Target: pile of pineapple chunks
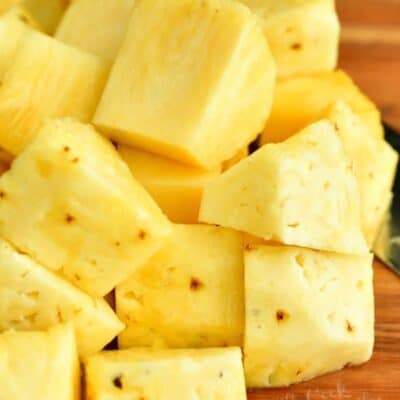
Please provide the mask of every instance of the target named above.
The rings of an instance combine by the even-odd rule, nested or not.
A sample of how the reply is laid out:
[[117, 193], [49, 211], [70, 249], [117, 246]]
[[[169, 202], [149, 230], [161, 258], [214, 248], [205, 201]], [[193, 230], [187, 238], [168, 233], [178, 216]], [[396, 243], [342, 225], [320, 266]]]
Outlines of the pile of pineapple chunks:
[[[370, 250], [392, 197], [391, 188], [398, 156], [384, 140], [379, 111], [343, 71], [336, 70], [339, 28], [333, 0], [2, 0], [0, 4], [0, 398], [18, 400], [171, 400], [245, 400], [247, 388], [287, 386], [370, 359], [374, 340], [373, 259]], [[248, 145], [259, 136], [259, 150], [249, 155]], [[81, 389], [82, 374], [86, 389]]]

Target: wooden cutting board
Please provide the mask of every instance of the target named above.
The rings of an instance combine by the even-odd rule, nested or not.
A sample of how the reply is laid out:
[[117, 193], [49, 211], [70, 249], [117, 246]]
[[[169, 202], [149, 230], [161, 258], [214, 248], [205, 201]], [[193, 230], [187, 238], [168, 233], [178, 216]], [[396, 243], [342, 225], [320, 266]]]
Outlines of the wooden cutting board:
[[[350, 368], [298, 385], [285, 389], [253, 391], [249, 393], [249, 400], [400, 400], [400, 279], [376, 260], [374, 267], [375, 271], [376, 322], [376, 339], [375, 350], [372, 360], [363, 366]], [[400, 131], [400, 0], [337, 0], [338, 11], [343, 25], [340, 59], [340, 66], [348, 72], [358, 84], [378, 105], [382, 112], [384, 120]]]

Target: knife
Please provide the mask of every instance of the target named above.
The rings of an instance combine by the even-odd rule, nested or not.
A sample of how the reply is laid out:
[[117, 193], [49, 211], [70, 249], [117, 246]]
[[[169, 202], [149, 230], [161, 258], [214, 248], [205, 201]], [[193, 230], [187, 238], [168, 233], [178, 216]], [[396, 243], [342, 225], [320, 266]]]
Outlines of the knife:
[[[373, 250], [376, 256], [388, 267], [400, 276], [400, 166], [398, 166], [393, 189], [393, 196], [391, 205], [385, 217], [373, 247]], [[395, 132], [393, 129], [386, 125], [384, 125], [385, 129], [385, 138], [392, 147], [400, 154], [400, 133]]]

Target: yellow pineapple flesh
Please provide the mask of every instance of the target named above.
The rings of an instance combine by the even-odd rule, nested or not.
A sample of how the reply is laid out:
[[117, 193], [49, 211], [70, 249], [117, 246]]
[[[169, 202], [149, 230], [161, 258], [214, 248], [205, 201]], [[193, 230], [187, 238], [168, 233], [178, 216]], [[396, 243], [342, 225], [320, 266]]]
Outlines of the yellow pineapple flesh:
[[61, 322], [69, 322], [73, 323], [77, 336], [78, 347], [80, 355], [86, 355], [100, 350], [108, 343], [125, 327], [103, 299], [93, 299], [66, 281], [57, 274], [50, 271], [0, 238], [0, 331], [11, 329], [21, 331], [47, 329]]
[[96, 107], [108, 75], [109, 66], [105, 61], [64, 44], [43, 34], [30, 30], [26, 30], [20, 40], [12, 62], [5, 74], [0, 89], [0, 147], [15, 155], [19, 153], [32, 139], [39, 129], [45, 118], [71, 116], [86, 122], [90, 120]]
[[68, 8], [63, 17], [57, 29], [55, 36], [57, 39], [108, 60], [114, 60], [120, 48], [126, 32], [131, 14], [135, 1], [133, 0], [75, 0]]
[[119, 145], [117, 150], [130, 169], [133, 175], [145, 188], [172, 222], [179, 223], [197, 223], [199, 210], [203, 189], [206, 183], [219, 175], [221, 168], [217, 167], [212, 170], [204, 170], [199, 168], [191, 167], [157, 155], [125, 146]]
[[252, 10], [258, 17], [277, 64], [278, 77], [282, 78], [319, 72], [331, 71], [336, 67], [338, 55], [339, 33], [339, 22], [335, 10], [335, 0], [239, 0]]
[[231, 345], [240, 345], [242, 341], [243, 315], [243, 281], [242, 245], [240, 233], [219, 227], [199, 225], [175, 225], [169, 239], [160, 251], [127, 280], [117, 287], [116, 292], [117, 314], [128, 328], [119, 335], [119, 348], [143, 346], [188, 348], [195, 347], [213, 347]]
[[135, 179], [112, 145], [91, 127], [70, 119], [48, 120], [36, 137], [14, 161], [11, 169], [0, 178], [0, 190], [3, 195], [0, 199], [0, 235], [33, 257], [46, 267], [60, 273], [75, 285], [94, 296], [104, 296], [150, 258], [162, 245], [170, 230], [170, 223], [149, 195]]
[[275, 76], [275, 65], [266, 41], [256, 19], [245, 6], [230, 0], [150, 0], [139, 2], [134, 9], [126, 37], [113, 67], [101, 101], [94, 117], [94, 123], [103, 132], [118, 142], [140, 148], [193, 165], [211, 169], [221, 164], [254, 139], [262, 129], [270, 112]]
[[92, 400], [154, 399], [161, 400], [187, 400], [191, 399], [212, 400], [246, 400], [246, 393], [241, 352], [239, 348], [180, 350], [173, 350], [153, 351], [149, 349], [136, 349], [99, 353], [88, 358], [85, 363], [86, 396]]
[[1, 356], [0, 371], [0, 381], [1, 395], [4, 399], [23, 400], [29, 399], [52, 400], [80, 400], [80, 369], [73, 327], [68, 324], [57, 326], [47, 331], [21, 332], [10, 331], [0, 334], [0, 352]]
[[266, 124], [262, 137], [262, 143], [280, 142], [288, 138], [310, 124], [319, 120], [330, 106], [340, 100], [346, 101], [353, 111], [360, 116], [368, 127], [366, 134], [377, 137], [383, 138], [383, 129], [378, 109], [360, 90], [345, 72], [339, 70], [332, 72], [309, 75], [285, 80], [277, 83], [271, 115]]

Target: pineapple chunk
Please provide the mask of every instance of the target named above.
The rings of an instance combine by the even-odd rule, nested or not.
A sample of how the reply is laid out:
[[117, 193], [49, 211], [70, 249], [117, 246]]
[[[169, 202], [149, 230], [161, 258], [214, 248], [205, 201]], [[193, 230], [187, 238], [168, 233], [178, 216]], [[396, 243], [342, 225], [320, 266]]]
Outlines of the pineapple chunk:
[[103, 58], [111, 60], [114, 60], [125, 36], [134, 3], [134, 0], [75, 0], [69, 7], [66, 12], [57, 29], [55, 37], [60, 40]]
[[71, 0], [23, 0], [22, 3], [47, 34], [53, 34], [60, 20], [70, 1]]
[[34, 136], [45, 118], [70, 116], [75, 117], [85, 122], [90, 120], [100, 96], [108, 74], [108, 64], [96, 57], [82, 52], [45, 35], [31, 30], [26, 30], [20, 41], [10, 68], [6, 71], [0, 90], [0, 146], [14, 155], [18, 154]]
[[34, 19], [27, 9], [27, 8], [22, 5], [16, 5], [12, 7], [4, 14], [4, 18], [8, 18], [13, 19], [19, 21], [33, 29], [37, 30], [41, 30], [41, 28], [37, 21]]
[[277, 142], [283, 141], [308, 125], [320, 119], [323, 113], [338, 100], [346, 101], [355, 113], [359, 115], [368, 126], [368, 135], [383, 138], [383, 129], [380, 119], [380, 114], [376, 107], [360, 90], [346, 73], [342, 71], [311, 75], [287, 80], [277, 83], [271, 115], [267, 123], [262, 136], [262, 143]]
[[345, 151], [350, 159], [354, 160], [355, 164], [355, 170], [360, 191], [361, 201], [361, 216], [363, 231], [369, 245], [371, 248], [378, 232], [379, 226], [387, 209], [388, 201], [391, 197], [391, 190], [394, 179], [399, 156], [397, 152], [385, 141], [366, 134], [368, 128], [360, 117], [353, 113], [350, 107], [345, 103], [340, 101], [334, 105], [327, 114], [328, 118], [336, 128], [337, 132], [343, 143]]
[[291, 247], [254, 246], [245, 252], [245, 274], [246, 320], [244, 349], [245, 359], [246, 382], [249, 387], [269, 387], [284, 386], [303, 381], [328, 372], [337, 370], [348, 364], [359, 364], [368, 360], [372, 354], [374, 338], [374, 306], [372, 276], [372, 255], [360, 257], [341, 255]]
[[63, 279], [59, 275], [55, 274], [12, 247], [0, 238], [0, 331], [9, 329], [26, 331], [27, 330], [46, 329], [62, 322], [73, 322], [76, 331], [79, 353], [84, 356], [100, 350], [118, 334], [124, 327], [107, 303], [102, 299], [93, 299]]
[[221, 164], [254, 139], [263, 128], [271, 107], [275, 74], [275, 66], [266, 41], [256, 19], [246, 7], [234, 1], [228, 0], [146, 0], [138, 3], [134, 9], [126, 37], [112, 70], [93, 122], [104, 132], [116, 141], [131, 145], [193, 165], [211, 169]]
[[6, 332], [0, 335], [0, 351], [1, 357], [0, 370], [1, 399], [24, 400], [30, 399], [51, 400], [78, 400], [80, 396], [80, 372], [73, 327], [68, 324], [55, 327], [47, 331], [27, 332]]
[[219, 175], [221, 168], [216, 168], [212, 170], [205, 170], [187, 166], [171, 160], [146, 152], [124, 146], [118, 146], [119, 153], [130, 169], [133, 175], [145, 188], [150, 194], [170, 220], [177, 223], [197, 223], [200, 204], [204, 185], [213, 178]]
[[246, 5], [258, 16], [272, 53], [277, 63], [278, 76], [282, 78], [292, 76], [320, 72], [331, 71], [336, 67], [338, 55], [339, 33], [339, 22], [335, 10], [335, 0], [239, 0]]
[[86, 398], [94, 400], [146, 399], [169, 400], [187, 400], [191, 399], [212, 400], [246, 400], [246, 393], [240, 348], [227, 348], [225, 349], [173, 350], [154, 351], [149, 349], [137, 349], [99, 353], [88, 358], [85, 365], [86, 387]]
[[227, 170], [238, 163], [239, 162], [244, 159], [249, 155], [249, 150], [248, 146], [246, 146], [238, 151], [235, 155], [235, 156], [228, 160], [224, 162], [222, 166], [222, 170], [225, 171]]
[[103, 296], [131, 274], [159, 249], [170, 230], [170, 223], [147, 193], [133, 178], [129, 170], [111, 144], [91, 127], [70, 119], [47, 121], [37, 136], [15, 160], [11, 169], [0, 178], [0, 235], [33, 257], [46, 267], [62, 274], [75, 285], [94, 296]]
[[241, 345], [243, 325], [243, 269], [241, 237], [239, 233], [227, 229], [201, 225], [175, 225], [169, 240], [162, 249], [150, 261], [116, 289], [117, 314], [128, 327], [119, 335], [119, 344], [121, 348], [135, 346], [174, 347], [210, 347], [232, 345]]
[[368, 250], [361, 229], [359, 198], [358, 188], [352, 165], [345, 157], [343, 147], [332, 125], [327, 121], [321, 121], [311, 125], [295, 136], [279, 144], [268, 144], [205, 186], [200, 211], [200, 221], [232, 228], [249, 233], [267, 240], [348, 254], [366, 254]]

